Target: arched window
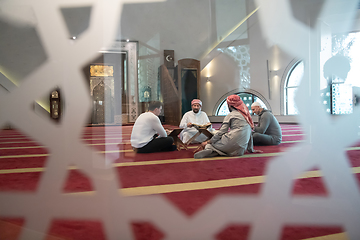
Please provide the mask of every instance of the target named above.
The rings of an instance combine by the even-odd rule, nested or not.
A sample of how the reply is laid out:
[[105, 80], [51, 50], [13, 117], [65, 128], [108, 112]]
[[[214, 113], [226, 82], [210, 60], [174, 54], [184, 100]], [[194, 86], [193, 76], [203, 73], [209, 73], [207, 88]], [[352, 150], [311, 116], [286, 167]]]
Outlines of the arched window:
[[[266, 105], [264, 103], [260, 98], [255, 95], [251, 93], [243, 92], [239, 92], [241, 93], [237, 93], [237, 94], [242, 100], [248, 108], [251, 114], [252, 114], [251, 108], [251, 104], [254, 102], [259, 102], [262, 107], [262, 108], [267, 109]], [[225, 98], [218, 107], [215, 115], [218, 116], [226, 116], [229, 112], [228, 106], [226, 102], [226, 98]]]
[[287, 77], [286, 83], [284, 87], [284, 103], [285, 115], [294, 115], [298, 114], [298, 110], [296, 105], [295, 102], [295, 96], [299, 86], [304, 74], [304, 63], [302, 60], [297, 62], [296, 61], [295, 65], [291, 68]]

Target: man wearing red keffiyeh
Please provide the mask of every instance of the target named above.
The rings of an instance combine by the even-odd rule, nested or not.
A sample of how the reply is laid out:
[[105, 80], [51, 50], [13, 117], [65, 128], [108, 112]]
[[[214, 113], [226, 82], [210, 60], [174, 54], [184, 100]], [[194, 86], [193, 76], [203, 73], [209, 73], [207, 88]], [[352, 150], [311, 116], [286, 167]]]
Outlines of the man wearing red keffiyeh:
[[244, 103], [238, 95], [230, 95], [226, 100], [229, 107], [233, 107], [237, 110], [243, 115], [245, 119], [251, 127], [252, 130], [254, 128], [254, 124], [251, 117], [250, 113], [247, 106]]
[[251, 153], [256, 152], [262, 152], [253, 149], [253, 143], [251, 131], [254, 126], [253, 122], [248, 109], [241, 99], [238, 95], [232, 95], [227, 98], [227, 102], [229, 109], [230, 113], [225, 117], [223, 122], [220, 128], [213, 137], [209, 140], [201, 144], [205, 149], [194, 154], [194, 158], [212, 157], [220, 155], [227, 156], [241, 156], [247, 151]]

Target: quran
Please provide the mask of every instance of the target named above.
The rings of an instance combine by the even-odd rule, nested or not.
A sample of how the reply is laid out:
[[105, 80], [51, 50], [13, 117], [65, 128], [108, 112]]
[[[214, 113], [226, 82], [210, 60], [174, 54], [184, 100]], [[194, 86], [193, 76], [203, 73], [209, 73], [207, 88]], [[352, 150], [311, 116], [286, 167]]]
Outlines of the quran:
[[211, 123], [206, 123], [208, 124], [200, 125], [197, 124], [193, 124], [191, 125], [198, 129], [206, 129], [211, 126]]
[[171, 131], [168, 136], [170, 136], [174, 139], [174, 143], [177, 147], [177, 150], [180, 150], [182, 146], [185, 150], [187, 150], [187, 146], [178, 138], [178, 136], [183, 129], [181, 128], [176, 128]]

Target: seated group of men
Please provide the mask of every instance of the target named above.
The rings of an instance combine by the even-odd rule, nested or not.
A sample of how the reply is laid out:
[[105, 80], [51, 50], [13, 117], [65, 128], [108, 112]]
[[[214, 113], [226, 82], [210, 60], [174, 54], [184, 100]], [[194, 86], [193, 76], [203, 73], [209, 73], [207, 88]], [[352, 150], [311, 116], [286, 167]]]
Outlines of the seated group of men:
[[[162, 110], [162, 104], [159, 102], [150, 102], [148, 112], [142, 113], [136, 120], [131, 133], [131, 144], [134, 150], [138, 153], [149, 153], [156, 152], [173, 151], [178, 148], [174, 144], [174, 139], [169, 135], [171, 131], [163, 128], [159, 116]], [[277, 120], [271, 112], [261, 107], [261, 106], [258, 102], [254, 102], [251, 106], [251, 110], [259, 117], [257, 126], [255, 126], [252, 133], [254, 145], [277, 145], [281, 143], [282, 135], [280, 126]], [[202, 102], [198, 99], [194, 99], [191, 103], [192, 110], [186, 112], [182, 118], [179, 127], [183, 129], [180, 134], [180, 138], [183, 143], [201, 143], [207, 140], [209, 138], [202, 133], [190, 142], [189, 142], [198, 132], [197, 126], [210, 126], [206, 129], [213, 134], [216, 131], [212, 128], [207, 114], [201, 110], [202, 106]]]

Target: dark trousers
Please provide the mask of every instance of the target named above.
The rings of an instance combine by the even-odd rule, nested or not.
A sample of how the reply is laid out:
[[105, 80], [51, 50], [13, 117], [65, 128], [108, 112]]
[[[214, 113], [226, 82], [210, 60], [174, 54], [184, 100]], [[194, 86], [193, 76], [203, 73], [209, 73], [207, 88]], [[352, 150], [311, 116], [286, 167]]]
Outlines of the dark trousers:
[[137, 153], [147, 153], [158, 152], [173, 151], [177, 149], [176, 145], [172, 145], [174, 141], [172, 137], [158, 137], [160, 138], [155, 138], [148, 143], [148, 144], [141, 148], [139, 148], [137, 149]]
[[253, 144], [257, 146], [273, 145], [277, 145], [281, 143], [281, 140], [275, 139], [271, 136], [270, 135], [262, 134], [255, 132], [253, 134]]

